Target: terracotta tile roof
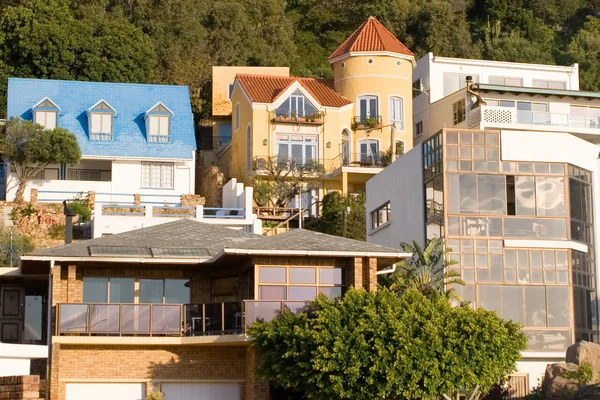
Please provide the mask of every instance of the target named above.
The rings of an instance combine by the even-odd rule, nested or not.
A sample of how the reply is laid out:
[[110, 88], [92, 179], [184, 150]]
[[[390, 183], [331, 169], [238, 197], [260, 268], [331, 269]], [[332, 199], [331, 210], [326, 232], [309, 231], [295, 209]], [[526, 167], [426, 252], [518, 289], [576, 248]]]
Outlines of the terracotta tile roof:
[[312, 78], [288, 77], [242, 74], [239, 74], [235, 77], [241, 84], [247, 94], [253, 102], [266, 103], [272, 103], [288, 88], [296, 81], [311, 94], [320, 105], [330, 107], [340, 107], [353, 103], [350, 99], [344, 97], [335, 91], [332, 82], [328, 80]]
[[364, 52], [383, 51], [397, 53], [411, 56], [415, 55], [375, 18], [372, 16], [365, 22], [340, 46], [329, 56], [329, 60], [350, 52]]

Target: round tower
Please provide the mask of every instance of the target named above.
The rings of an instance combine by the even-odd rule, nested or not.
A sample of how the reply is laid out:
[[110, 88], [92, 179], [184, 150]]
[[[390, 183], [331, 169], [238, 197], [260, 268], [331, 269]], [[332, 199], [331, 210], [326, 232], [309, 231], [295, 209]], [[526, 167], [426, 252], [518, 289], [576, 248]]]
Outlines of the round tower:
[[[329, 58], [334, 74], [334, 87], [336, 91], [354, 102], [354, 114], [352, 124], [354, 134], [355, 152], [362, 152], [361, 145], [356, 141], [366, 137], [379, 142], [376, 149], [382, 153], [391, 147], [393, 138], [402, 141], [403, 151], [408, 151], [412, 146], [413, 131], [412, 112], [412, 71], [416, 62], [413, 53], [376, 19], [370, 16]], [[371, 143], [366, 145], [375, 149], [375, 144]], [[392, 124], [396, 132], [390, 132]]]

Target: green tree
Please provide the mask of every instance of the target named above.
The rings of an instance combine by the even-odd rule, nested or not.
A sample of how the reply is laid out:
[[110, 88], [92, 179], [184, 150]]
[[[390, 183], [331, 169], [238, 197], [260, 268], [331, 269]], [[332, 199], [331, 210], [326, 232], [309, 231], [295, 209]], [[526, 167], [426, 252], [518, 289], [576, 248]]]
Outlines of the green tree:
[[401, 295], [409, 290], [417, 290], [427, 297], [434, 299], [442, 297], [448, 300], [463, 301], [450, 285], [462, 285], [466, 283], [460, 279], [460, 273], [450, 267], [458, 262], [448, 259], [447, 254], [452, 250], [447, 248], [442, 240], [434, 238], [428, 241], [424, 248], [414, 241], [412, 245], [404, 242], [400, 244], [403, 251], [414, 254], [398, 263], [394, 273], [379, 276], [380, 284]]
[[30, 237], [25, 235], [17, 229], [5, 229], [0, 232], [0, 266], [7, 266], [9, 267], [18, 266], [18, 261], [21, 255], [31, 252], [35, 248], [32, 240]]
[[78, 163], [81, 157], [81, 153], [76, 136], [61, 127], [50, 130], [44, 130], [43, 127], [30, 121], [25, 121], [13, 117], [6, 123], [3, 140], [4, 144], [4, 151], [3, 155], [11, 167], [11, 172], [15, 173], [19, 182], [14, 201], [18, 202], [22, 201], [27, 184], [35, 174], [42, 170], [50, 164], [68, 163], [72, 165]]
[[453, 307], [444, 298], [432, 299], [415, 290], [406, 291], [401, 297], [386, 288], [374, 293], [351, 288], [344, 297], [332, 301], [321, 295], [310, 305], [306, 313], [294, 314], [287, 310], [279, 317], [269, 322], [257, 322], [250, 328], [249, 333], [253, 338], [252, 345], [261, 356], [258, 373], [279, 387], [296, 391], [311, 399], [437, 399], [446, 394], [456, 393], [461, 388], [471, 391], [478, 388], [485, 393], [496, 383], [515, 370], [517, 362], [526, 346], [526, 337], [519, 331], [520, 325], [502, 319], [492, 312], [481, 309], [475, 310], [468, 306]]
[[[366, 198], [364, 194], [342, 194], [338, 192], [333, 192], [324, 196], [322, 202], [322, 212], [316, 224], [306, 227], [320, 232], [338, 236], [344, 236], [344, 222], [346, 226], [346, 237], [363, 241], [367, 240], [365, 231], [366, 219], [365, 202]], [[350, 208], [350, 212], [348, 214], [348, 208]]]
[[579, 63], [580, 67], [580, 85], [583, 90], [588, 90], [595, 91], [600, 90], [600, 20], [594, 17], [589, 17], [580, 31], [576, 33], [568, 47], [567, 54], [572, 58], [573, 62]]

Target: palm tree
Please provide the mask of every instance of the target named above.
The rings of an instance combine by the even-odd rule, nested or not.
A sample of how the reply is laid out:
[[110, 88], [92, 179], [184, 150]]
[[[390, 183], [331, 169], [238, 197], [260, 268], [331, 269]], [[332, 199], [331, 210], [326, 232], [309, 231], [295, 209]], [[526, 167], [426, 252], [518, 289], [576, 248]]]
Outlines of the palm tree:
[[451, 285], [465, 285], [464, 281], [460, 279], [460, 273], [449, 268], [458, 262], [454, 260], [449, 260], [447, 256], [451, 249], [445, 247], [444, 241], [440, 239], [430, 239], [424, 249], [417, 243], [413, 241], [412, 245], [404, 242], [399, 245], [406, 252], [414, 254], [397, 264], [396, 272], [380, 276], [380, 282], [381, 286], [387, 287], [401, 295], [409, 289], [416, 289], [429, 298], [436, 299], [442, 296], [449, 300], [463, 301]]

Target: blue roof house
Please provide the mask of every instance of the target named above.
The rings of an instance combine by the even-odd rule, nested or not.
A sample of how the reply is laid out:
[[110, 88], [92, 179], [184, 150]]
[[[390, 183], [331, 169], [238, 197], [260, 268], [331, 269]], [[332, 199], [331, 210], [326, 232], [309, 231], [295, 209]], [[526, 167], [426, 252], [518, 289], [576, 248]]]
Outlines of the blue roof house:
[[[81, 192], [96, 191], [96, 202], [106, 203], [133, 202], [133, 194], [140, 194], [142, 203], [151, 204], [177, 204], [181, 194], [194, 193], [196, 145], [192, 112], [187, 87], [160, 85], [9, 78], [8, 83], [8, 100], [7, 115], [37, 122], [47, 128], [62, 127], [76, 135], [82, 152], [82, 159], [78, 165], [50, 165], [31, 181], [25, 193], [25, 200], [29, 200], [30, 188], [38, 189], [38, 202], [53, 202], [69, 199]], [[17, 187], [15, 174], [8, 175], [5, 192], [7, 199], [13, 200]]]

